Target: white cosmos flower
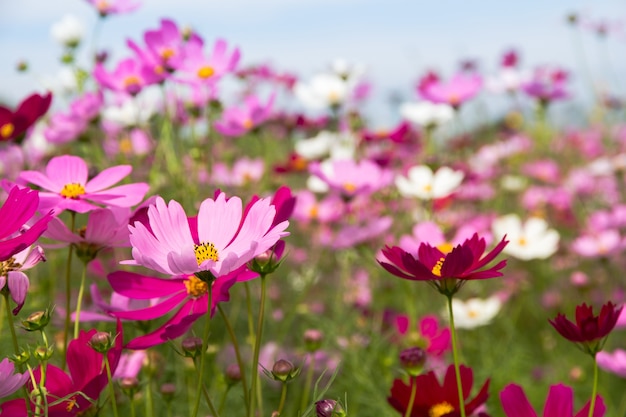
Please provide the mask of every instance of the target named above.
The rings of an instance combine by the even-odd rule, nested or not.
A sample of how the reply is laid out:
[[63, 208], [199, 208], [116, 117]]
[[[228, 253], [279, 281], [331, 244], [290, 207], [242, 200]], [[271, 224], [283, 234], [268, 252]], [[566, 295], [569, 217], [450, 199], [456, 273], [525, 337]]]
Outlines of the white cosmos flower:
[[325, 156], [330, 156], [331, 159], [353, 159], [357, 143], [357, 139], [352, 133], [337, 133], [326, 131], [322, 131], [315, 137], [298, 141], [295, 145], [295, 150], [297, 154], [308, 160], [312, 160], [319, 159]]
[[446, 104], [437, 104], [426, 101], [419, 102], [405, 102], [400, 107], [400, 113], [404, 119], [414, 124], [425, 127], [428, 126], [437, 126], [449, 121], [454, 117], [454, 111], [452, 107]]
[[515, 214], [510, 214], [495, 219], [492, 225], [494, 238], [498, 239], [505, 235], [509, 241], [503, 252], [521, 260], [541, 259], [545, 259], [551, 256], [557, 251], [560, 236], [556, 230], [550, 229], [547, 223], [544, 219], [536, 217], [532, 217], [526, 220], [523, 224], [519, 216]]
[[72, 15], [65, 15], [60, 21], [52, 25], [51, 32], [52, 37], [60, 44], [67, 47], [76, 47], [83, 38], [85, 29], [83, 23], [79, 19]]
[[346, 81], [334, 74], [321, 73], [314, 76], [309, 83], [297, 82], [294, 88], [294, 92], [297, 98], [306, 106], [314, 110], [318, 110], [340, 105], [344, 103], [349, 93], [349, 87]]
[[498, 314], [501, 309], [502, 303], [498, 297], [493, 296], [486, 299], [474, 298], [463, 301], [456, 298], [452, 298], [452, 308], [454, 316], [454, 323], [456, 328], [471, 329], [489, 324], [494, 317]]
[[454, 170], [448, 167], [441, 167], [434, 174], [430, 167], [423, 165], [410, 168], [408, 172], [408, 177], [398, 176], [395, 182], [401, 194], [406, 197], [415, 197], [426, 200], [441, 198], [445, 197], [451, 194], [456, 190], [463, 180], [464, 176], [463, 172]]

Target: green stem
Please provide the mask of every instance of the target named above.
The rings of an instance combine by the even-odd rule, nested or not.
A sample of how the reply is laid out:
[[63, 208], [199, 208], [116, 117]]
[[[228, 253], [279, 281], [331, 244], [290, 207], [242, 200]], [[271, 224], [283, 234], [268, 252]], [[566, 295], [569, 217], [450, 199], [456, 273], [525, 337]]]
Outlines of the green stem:
[[[71, 310], [70, 306], [71, 296], [71, 272], [72, 258], [74, 249], [73, 245], [70, 245], [66, 265], [66, 295], [65, 311], [64, 336], [62, 368], [65, 372], [67, 365], [67, 356], [66, 354], [67, 350], [69, 333], [71, 318]], [[71, 211], [70, 213], [71, 217], [70, 224], [70, 231], [73, 232], [75, 227], [75, 212]]]
[[218, 304], [217, 308], [225, 324], [230, 337], [235, 354], [237, 363], [239, 367], [241, 375], [242, 389], [243, 389], [244, 401], [246, 405], [246, 411], [249, 409], [250, 405], [248, 394], [247, 380], [245, 375], [244, 368], [243, 360], [242, 360], [238, 342], [232, 326], [227, 316], [224, 312], [220, 304]]
[[246, 295], [246, 304], [248, 320], [248, 329], [249, 333], [250, 341], [254, 340], [254, 335], [253, 316], [252, 311], [251, 294], [250, 287], [248, 281], [244, 282], [244, 287]]
[[16, 356], [19, 356], [19, 347], [13, 319], [12, 313], [9, 302], [9, 294], [3, 291], [3, 295], [5, 300], [6, 312], [7, 318], [9, 322], [9, 326], [11, 333], [11, 335], [13, 346]]
[[248, 417], [255, 417], [255, 403], [257, 391], [258, 369], [259, 358], [263, 327], [264, 314], [265, 306], [266, 290], [265, 275], [261, 275], [261, 295], [257, 327], [257, 331], [255, 337], [251, 380], [250, 403], [250, 407], [248, 411]]
[[[198, 379], [194, 406], [191, 417], [195, 417], [198, 415], [200, 400], [202, 393], [206, 359], [206, 351], [208, 347], [208, 341], [210, 333], [212, 297], [212, 282], [208, 284], [208, 305], [205, 317], [205, 324], [202, 342], [201, 356], [200, 365], [198, 371]], [[212, 409], [213, 407], [207, 394], [207, 402]], [[214, 417], [217, 417], [216, 413], [212, 410]]]
[[283, 382], [282, 385], [281, 395], [279, 404], [277, 412], [279, 416], [281, 414], [284, 407], [285, 402], [286, 398], [287, 390], [287, 383]]
[[594, 413], [595, 406], [597, 393], [598, 379], [598, 368], [597, 361], [595, 355], [593, 357], [594, 368], [593, 385], [592, 394], [589, 411], [588, 417], [593, 417]]
[[130, 399], [131, 417], [136, 417], [135, 403], [134, 396], [134, 394]]
[[457, 386], [459, 401], [460, 411], [461, 417], [466, 417], [464, 400], [462, 384], [460, 373], [460, 369], [459, 365], [457, 344], [456, 339], [456, 332], [454, 322], [453, 312], [452, 305], [452, 295], [447, 296], [448, 302], [448, 309], [450, 321], [451, 338], [452, 344], [453, 355], [453, 359], [455, 370]]
[[310, 356], [310, 361], [308, 366], [305, 384], [302, 395], [300, 407], [300, 411], [303, 412], [307, 408], [307, 404], [309, 399], [309, 394], [313, 381], [314, 372], [315, 366], [315, 357], [314, 353], [310, 353], [309, 358]]
[[114, 387], [113, 383], [111, 370], [109, 362], [107, 353], [104, 353], [104, 361], [108, 379], [108, 382], [113, 409], [114, 417], [119, 417]]
[[74, 339], [78, 338], [79, 329], [80, 325], [80, 316], [82, 301], [84, 294], [86, 274], [87, 267], [87, 263], [84, 263], [83, 271], [82, 272], [77, 302], [75, 317], [74, 324]]
[[226, 400], [228, 393], [229, 392], [232, 385], [229, 384], [224, 391], [224, 392], [221, 399], [220, 404], [218, 408], [218, 412], [221, 413], [222, 413]]
[[412, 413], [413, 408], [416, 395], [417, 387], [417, 381], [413, 380], [416, 378], [409, 376], [409, 381], [411, 385], [411, 392], [407, 409], [405, 413], [404, 417], [410, 417]]
[[152, 390], [154, 374], [154, 370], [153, 366], [154, 364], [151, 356], [149, 351], [147, 355], [148, 360], [148, 364], [147, 366], [149, 370], [148, 375], [148, 380], [146, 385], [145, 406], [145, 413], [146, 417], [154, 417], [153, 400]]

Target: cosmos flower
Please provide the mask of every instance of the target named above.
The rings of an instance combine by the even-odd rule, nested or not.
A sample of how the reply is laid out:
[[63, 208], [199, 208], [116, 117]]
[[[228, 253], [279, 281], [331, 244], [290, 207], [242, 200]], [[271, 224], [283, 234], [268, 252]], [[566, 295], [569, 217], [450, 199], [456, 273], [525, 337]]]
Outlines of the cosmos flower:
[[0, 398], [6, 397], [12, 394], [22, 387], [29, 378], [29, 373], [16, 373], [14, 364], [8, 358], [4, 358], [0, 363]]
[[566, 339], [577, 344], [584, 351], [593, 356], [602, 349], [606, 338], [615, 326], [622, 311], [623, 307], [618, 308], [610, 301], [603, 305], [600, 312], [597, 316], [593, 314], [593, 308], [585, 303], [576, 307], [576, 324], [568, 319], [560, 312], [554, 320], [549, 320], [550, 324]]
[[447, 104], [457, 109], [461, 105], [475, 96], [482, 89], [482, 79], [479, 75], [459, 73], [446, 82], [437, 79], [433, 79], [422, 86], [420, 93], [423, 98], [437, 104]]
[[30, 127], [49, 110], [53, 95], [49, 93], [43, 96], [37, 94], [33, 94], [25, 98], [17, 107], [15, 111], [0, 105], [0, 142], [14, 139], [19, 140], [26, 131]]
[[298, 81], [294, 87], [294, 94], [305, 106], [314, 110], [319, 110], [339, 107], [347, 100], [350, 90], [349, 84], [339, 76], [335, 74], [322, 73], [316, 75], [307, 83]]
[[518, 215], [514, 214], [511, 214], [497, 218], [493, 222], [492, 227], [495, 237], [507, 236], [510, 242], [503, 252], [521, 260], [542, 259], [550, 258], [558, 249], [559, 234], [555, 229], [549, 229], [547, 222], [544, 219], [536, 217], [532, 217], [528, 219], [523, 223]]
[[41, 261], [46, 261], [42, 248], [38, 246], [26, 248], [26, 249], [14, 255], [7, 260], [0, 262], [0, 291], [4, 291], [5, 285], [14, 302], [18, 305], [13, 310], [13, 314], [17, 315], [23, 306], [30, 286], [30, 282], [27, 275], [23, 271], [31, 268]]
[[503, 304], [497, 296], [493, 296], [485, 299], [473, 298], [463, 301], [456, 298], [452, 299], [452, 307], [454, 318], [454, 323], [456, 328], [460, 328], [471, 329], [489, 324], [494, 317], [498, 314]]
[[486, 244], [484, 238], [479, 238], [477, 234], [456, 246], [447, 253], [427, 243], [421, 243], [416, 256], [400, 247], [385, 247], [382, 252], [386, 259], [377, 261], [389, 272], [401, 278], [420, 281], [427, 281], [443, 294], [452, 295], [468, 280], [486, 279], [502, 276], [500, 270], [506, 266], [506, 260], [502, 260], [492, 267], [486, 267], [504, 248], [508, 242], [504, 237], [489, 253], [485, 254]]
[[[413, 384], [417, 385], [416, 394], [412, 411], [410, 417], [456, 416], [460, 415], [459, 395], [457, 389], [454, 366], [450, 365], [447, 369], [442, 385], [433, 371], [414, 377], [410, 378], [410, 385], [399, 379], [394, 380], [388, 401], [391, 406], [403, 415], [406, 413]], [[485, 403], [488, 397], [489, 379], [484, 383], [479, 392], [472, 400], [468, 401], [473, 383], [473, 369], [460, 365], [460, 377], [462, 382], [465, 414], [469, 416], [480, 406]]]
[[187, 44], [185, 50], [185, 58], [178, 68], [181, 79], [181, 81], [194, 85], [205, 85], [212, 86], [225, 75], [235, 71], [240, 57], [240, 51], [236, 47], [232, 52], [227, 53], [228, 46], [226, 41], [222, 39], [217, 39], [209, 57], [205, 56], [203, 49], [203, 44], [198, 40], [191, 39]]
[[111, 14], [120, 14], [127, 13], [133, 11], [138, 8], [141, 4], [138, 2], [134, 2], [131, 0], [85, 0], [90, 4], [97, 10], [101, 17], [105, 17]]
[[463, 172], [454, 170], [448, 167], [441, 167], [434, 173], [430, 167], [424, 165], [411, 167], [408, 171], [408, 177], [400, 176], [396, 178], [395, 183], [401, 195], [408, 197], [415, 197], [425, 200], [444, 198], [452, 194], [459, 186], [463, 180], [464, 176]]
[[111, 187], [129, 174], [133, 168], [129, 165], [121, 165], [107, 168], [90, 180], [88, 178], [88, 167], [84, 160], [75, 156], [65, 155], [52, 158], [47, 165], [45, 174], [35, 171], [23, 171], [17, 179], [34, 184], [45, 190], [40, 192], [39, 209], [44, 212], [53, 208], [58, 213], [64, 210], [70, 210], [80, 213], [86, 213], [99, 207], [93, 203], [118, 207], [129, 207], [140, 203], [148, 190], [148, 183], [134, 183]]
[[437, 316], [429, 315], [422, 317], [419, 321], [418, 326], [419, 334], [415, 334], [409, 327], [409, 317], [404, 315], [397, 315], [395, 319], [396, 328], [400, 334], [409, 338], [410, 345], [420, 346], [425, 340], [426, 344], [425, 349], [428, 354], [440, 357], [451, 348], [451, 334], [449, 328], [440, 326]]
[[349, 159], [336, 160], [328, 161], [324, 164], [312, 164], [309, 171], [327, 184], [330, 189], [337, 192], [344, 197], [349, 198], [359, 195], [369, 195], [391, 184], [393, 177], [391, 171], [381, 167], [372, 161], [365, 159], [359, 162]]
[[400, 113], [403, 118], [414, 124], [427, 128], [435, 127], [450, 121], [454, 116], [454, 110], [449, 104], [437, 104], [427, 101], [422, 101], [420, 102], [407, 102], [402, 104], [400, 108]]
[[[50, 213], [43, 216], [30, 227], [25, 228], [26, 223], [33, 217], [39, 205], [39, 196], [38, 192], [27, 188], [21, 188], [16, 186], [11, 188], [7, 199], [2, 207], [0, 207], [0, 238], [0, 262], [7, 261], [14, 255], [22, 251], [35, 242], [46, 229], [49, 222], [53, 217]], [[17, 234], [21, 229], [25, 230], [21, 233]]]
[[84, 35], [85, 29], [83, 22], [73, 15], [67, 14], [60, 21], [54, 24], [51, 28], [51, 35], [60, 45], [71, 48], [77, 47]]
[[154, 69], [144, 64], [141, 59], [131, 58], [126, 58], [118, 63], [117, 67], [112, 72], [108, 72], [101, 63], [97, 64], [93, 72], [94, 79], [102, 86], [115, 92], [123, 92], [133, 96], [137, 95], [146, 86], [159, 82], [162, 78], [159, 74], [154, 72]]
[[570, 95], [568, 89], [568, 81], [569, 75], [565, 70], [558, 68], [554, 68], [546, 66], [542, 66], [535, 69], [532, 75], [521, 87], [522, 91], [529, 96], [538, 100], [543, 103], [547, 104], [554, 101], [567, 99]]
[[[589, 414], [590, 402], [587, 402], [583, 408], [574, 414], [574, 404], [573, 389], [562, 384], [558, 384], [550, 387], [542, 415], [546, 417], [587, 417]], [[505, 413], [507, 417], [537, 417], [538, 415], [533, 409], [523, 390], [519, 385], [513, 384], [508, 384], [500, 393], [500, 399]], [[606, 410], [604, 403], [601, 397], [597, 396], [593, 414], [592, 417], [603, 417]]]
[[216, 130], [226, 136], [233, 137], [241, 136], [245, 134], [267, 120], [270, 116], [275, 96], [273, 94], [264, 105], [260, 103], [259, 97], [254, 96], [250, 96], [245, 99], [243, 106], [227, 108], [222, 114], [220, 120], [216, 121], [214, 125]]
[[191, 274], [173, 277], [169, 279], [158, 278], [125, 271], [118, 271], [108, 275], [108, 280], [116, 294], [132, 299], [141, 300], [160, 299], [160, 301], [148, 307], [134, 310], [125, 310], [111, 311], [110, 314], [118, 318], [128, 320], [153, 320], [165, 315], [174, 309], [179, 308], [170, 319], [157, 329], [147, 334], [136, 338], [127, 343], [125, 347], [129, 349], [144, 349], [179, 337], [189, 330], [195, 321], [206, 314], [208, 307], [208, 285], [212, 285], [211, 314], [212, 316], [219, 302], [229, 301], [229, 289], [238, 281], [243, 281], [255, 278], [257, 274], [250, 271], [243, 266], [236, 270], [219, 277], [209, 284]]
[[148, 210], [150, 231], [144, 224], [137, 222], [130, 226], [130, 237], [133, 259], [125, 264], [140, 265], [168, 275], [184, 275], [208, 272], [217, 277], [230, 273], [273, 246], [282, 237], [289, 234], [285, 231], [288, 225], [288, 220], [273, 226], [277, 210], [267, 198], [257, 200], [243, 212], [241, 199], [234, 197], [227, 200], [224, 193], [220, 193], [215, 200], [207, 198], [201, 203], [197, 219], [189, 220], [180, 204], [172, 199], [168, 206], [160, 196]]
[[605, 370], [626, 379], [626, 351], [622, 349], [617, 349], [612, 352], [606, 352], [602, 351], [597, 353], [596, 359], [599, 367]]

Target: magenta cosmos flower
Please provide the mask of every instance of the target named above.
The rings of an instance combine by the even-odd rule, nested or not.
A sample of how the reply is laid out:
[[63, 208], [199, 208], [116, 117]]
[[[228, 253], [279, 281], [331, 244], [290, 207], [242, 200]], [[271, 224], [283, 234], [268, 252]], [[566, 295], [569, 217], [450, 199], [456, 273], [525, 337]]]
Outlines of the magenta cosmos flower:
[[229, 108], [224, 111], [220, 120], [215, 123], [215, 129], [219, 132], [226, 136], [235, 137], [243, 135], [263, 123], [270, 117], [275, 95], [272, 95], [264, 106], [256, 96], [250, 96], [245, 99], [243, 106], [239, 107], [233, 107]]
[[[62, 398], [67, 398], [48, 408], [48, 417], [71, 417], [84, 414], [98, 398], [108, 383], [108, 376], [104, 365], [103, 354], [96, 352], [90, 345], [91, 338], [98, 332], [94, 329], [87, 332], [81, 330], [78, 338], [71, 341], [68, 346], [67, 353], [67, 363], [69, 370], [69, 375], [59, 368], [51, 364], [46, 365], [45, 386], [48, 392], [48, 403], [50, 404]], [[24, 399], [19, 398], [0, 405], [1, 415], [16, 417], [26, 417], [34, 414], [34, 403], [27, 408]], [[107, 354], [111, 372], [115, 372], [122, 352], [122, 326], [118, 323], [115, 344]], [[37, 383], [41, 381], [41, 367], [34, 370], [34, 376]], [[32, 393], [33, 389], [32, 382], [27, 382], [28, 390]]]
[[437, 78], [433, 78], [421, 85], [419, 91], [423, 98], [434, 103], [441, 104], [447, 104], [455, 108], [457, 108], [465, 102], [473, 98], [482, 88], [482, 79], [479, 75], [459, 73], [446, 82], [442, 81]]
[[107, 72], [102, 64], [98, 63], [93, 73], [95, 80], [104, 87], [116, 92], [124, 92], [131, 95], [136, 95], [146, 86], [159, 82], [163, 79], [163, 72], [155, 71], [154, 67], [147, 64], [146, 60], [130, 58], [121, 60], [113, 72]]
[[225, 193], [219, 193], [216, 199], [206, 199], [201, 203], [197, 219], [188, 219], [181, 205], [173, 200], [167, 205], [163, 199], [158, 197], [155, 204], [148, 209], [149, 230], [143, 223], [136, 222], [130, 228], [130, 237], [133, 260], [124, 262], [128, 264], [141, 265], [167, 275], [179, 275], [198, 274], [209, 272], [216, 278], [228, 274], [269, 249], [282, 237], [289, 235], [285, 230], [289, 223], [285, 221], [275, 225], [276, 208], [268, 198], [258, 200], [247, 207], [244, 215], [241, 199], [237, 197], [226, 199]]
[[[8, 198], [0, 209], [0, 256], [0, 262], [7, 261], [14, 255], [22, 251], [35, 242], [46, 229], [49, 222], [53, 217], [50, 213], [46, 214], [29, 227], [25, 227], [26, 223], [31, 219], [37, 210], [40, 202], [38, 192], [27, 188], [21, 188], [16, 186], [10, 189]], [[23, 232], [19, 233], [22, 228]]]
[[117, 311], [109, 313], [118, 318], [128, 320], [152, 320], [160, 318], [176, 308], [179, 308], [170, 319], [157, 329], [147, 334], [131, 340], [125, 347], [131, 349], [145, 349], [181, 336], [189, 330], [195, 321], [206, 314], [208, 307], [208, 286], [212, 284], [211, 311], [212, 317], [219, 302], [229, 301], [229, 289], [238, 281], [243, 281], [255, 278], [257, 274], [248, 270], [244, 265], [240, 268], [216, 279], [210, 284], [201, 280], [192, 274], [165, 279], [147, 276], [129, 272], [121, 271], [114, 272], [107, 277], [115, 293], [128, 298], [140, 300], [159, 299], [159, 302], [149, 307], [135, 310]]
[[417, 257], [401, 248], [387, 246], [381, 251], [386, 259], [378, 261], [387, 271], [401, 278], [420, 281], [426, 281], [435, 287], [440, 293], [450, 296], [455, 293], [468, 280], [486, 279], [503, 276], [500, 270], [506, 266], [506, 260], [502, 260], [493, 266], [485, 268], [504, 248], [508, 242], [505, 237], [489, 252], [485, 254], [486, 245], [485, 238], [480, 238], [475, 234], [448, 252], [437, 247], [433, 247], [428, 243], [421, 243], [417, 252]]
[[623, 307], [618, 308], [611, 302], [606, 303], [608, 304], [603, 305], [598, 316], [593, 314], [593, 308], [585, 303], [576, 307], [576, 324], [568, 319], [560, 312], [554, 320], [549, 320], [550, 324], [566, 339], [579, 345], [585, 352], [589, 353], [593, 356], [602, 349], [606, 338], [615, 326], [622, 311]]
[[[573, 390], [569, 387], [562, 384], [558, 384], [550, 387], [543, 413], [543, 417], [587, 417], [589, 414], [590, 401], [581, 410], [574, 414], [573, 397]], [[520, 386], [514, 384], [510, 384], [503, 389], [500, 393], [501, 402], [505, 413], [507, 417], [538, 417], [538, 414], [534, 411], [523, 390]], [[603, 417], [606, 410], [604, 403], [601, 397], [597, 395], [593, 415], [593, 417]]]
[[31, 126], [48, 111], [52, 100], [52, 94], [49, 93], [44, 96], [37, 94], [33, 94], [24, 99], [17, 107], [15, 111], [0, 105], [0, 142], [15, 139], [20, 139], [30, 126]]
[[136, 205], [142, 201], [149, 188], [147, 183], [135, 183], [111, 187], [130, 174], [133, 168], [129, 165], [121, 165], [105, 169], [92, 179], [88, 180], [88, 167], [84, 160], [75, 156], [64, 155], [59, 157], [52, 158], [47, 165], [45, 174], [35, 171], [23, 171], [17, 179], [40, 186], [44, 191], [40, 192], [39, 209], [44, 212], [54, 208], [57, 213], [64, 210], [70, 210], [80, 213], [86, 213], [99, 207], [93, 203], [117, 207], [128, 207]]
[[437, 317], [433, 315], [427, 315], [420, 319], [418, 326], [419, 332], [417, 334], [409, 329], [409, 317], [404, 315], [399, 315], [395, 317], [395, 326], [399, 333], [404, 336], [414, 345], [424, 347], [427, 353], [439, 357], [441, 356], [451, 348], [451, 336], [450, 329], [446, 327], [440, 327]]

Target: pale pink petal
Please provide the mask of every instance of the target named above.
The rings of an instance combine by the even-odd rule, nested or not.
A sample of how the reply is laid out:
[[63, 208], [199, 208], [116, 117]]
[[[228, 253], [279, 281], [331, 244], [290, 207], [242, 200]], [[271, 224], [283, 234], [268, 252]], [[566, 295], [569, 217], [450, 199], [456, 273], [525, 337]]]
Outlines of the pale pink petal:
[[148, 211], [149, 222], [155, 237], [160, 243], [168, 248], [168, 252], [180, 252], [184, 248], [193, 253], [194, 247], [194, 242], [189, 227], [187, 217], [182, 206], [174, 200], [170, 201], [169, 206], [166, 205], [164, 200], [158, 197], [155, 206], [151, 206]]
[[56, 157], [50, 160], [46, 168], [46, 175], [57, 184], [64, 185], [74, 183], [85, 185], [88, 179], [88, 167], [84, 160], [79, 157], [68, 155]]
[[62, 220], [55, 216], [50, 222], [46, 231], [43, 236], [47, 238], [63, 242], [73, 243], [77, 243], [82, 240], [80, 236], [73, 233], [69, 230]]
[[19, 271], [9, 271], [7, 275], [9, 291], [13, 300], [18, 306], [13, 310], [13, 314], [17, 315], [23, 306], [28, 292], [29, 286], [29, 281], [27, 276], [23, 272]]
[[132, 170], [132, 166], [128, 165], [119, 165], [104, 170], [86, 183], [85, 190], [87, 193], [91, 193], [105, 189], [117, 183], [130, 174]]
[[42, 173], [35, 171], [22, 171], [18, 178], [29, 183], [31, 183], [51, 192], [59, 193], [62, 189], [65, 184], [60, 183], [55, 177], [50, 178], [46, 176]]
[[231, 241], [240, 225], [242, 214], [242, 201], [237, 197], [233, 197], [226, 201], [224, 193], [220, 193], [216, 200], [208, 199], [204, 200], [200, 206], [198, 216], [198, 236], [201, 243], [213, 243], [218, 250], [218, 257], [220, 250], [224, 249]]
[[[197, 261], [195, 254], [193, 250], [183, 250], [179, 252], [169, 252], [167, 256], [167, 260], [169, 268], [173, 273], [177, 275], [192, 274], [200, 270]], [[209, 260], [211, 262], [215, 261]], [[209, 268], [205, 269], [208, 270]]]
[[132, 246], [132, 255], [135, 262], [129, 261], [122, 262], [122, 264], [132, 264], [141, 265], [159, 272], [170, 275], [175, 275], [169, 268], [167, 261], [167, 256], [170, 250], [170, 248], [162, 244], [155, 237], [141, 222], [135, 222], [134, 227], [129, 227], [130, 233], [129, 239]]
[[133, 183], [110, 188], [99, 192], [94, 192], [87, 195], [94, 201], [113, 206], [122, 207], [130, 207], [139, 204], [144, 198], [149, 189], [149, 185], [146, 183]]

